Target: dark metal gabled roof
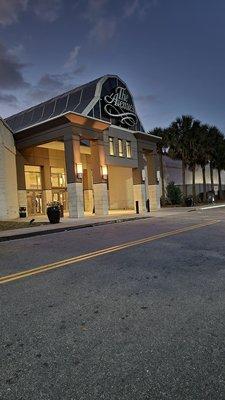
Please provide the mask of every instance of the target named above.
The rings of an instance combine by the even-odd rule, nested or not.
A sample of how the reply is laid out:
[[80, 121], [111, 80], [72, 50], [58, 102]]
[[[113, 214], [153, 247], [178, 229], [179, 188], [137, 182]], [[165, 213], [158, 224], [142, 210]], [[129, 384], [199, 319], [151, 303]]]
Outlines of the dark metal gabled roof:
[[93, 81], [83, 85], [75, 88], [67, 92], [57, 96], [21, 112], [6, 118], [6, 122], [15, 133], [29, 127], [48, 120], [54, 117], [58, 116], [67, 112], [72, 111], [81, 114], [93, 98], [95, 94], [96, 85], [101, 78], [100, 78]]
[[[5, 120], [14, 133], [16, 133], [56, 118], [69, 112], [73, 112], [109, 122], [124, 127], [119, 118], [112, 119], [110, 116], [105, 114], [103, 106], [105, 96], [118, 87], [121, 86], [129, 92], [130, 101], [133, 105], [134, 112], [136, 113], [132, 97], [126, 85], [118, 76], [112, 75], [106, 75], [81, 86], [75, 88], [69, 91], [16, 114], [9, 117]], [[145, 131], [137, 115], [136, 116], [136, 122], [134, 126], [126, 128], [135, 131]]]

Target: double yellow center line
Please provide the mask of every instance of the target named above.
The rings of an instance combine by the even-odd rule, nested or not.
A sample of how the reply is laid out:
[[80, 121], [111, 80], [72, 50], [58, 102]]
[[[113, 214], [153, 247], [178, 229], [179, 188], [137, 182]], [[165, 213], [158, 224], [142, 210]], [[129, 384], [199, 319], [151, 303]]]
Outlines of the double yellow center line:
[[162, 239], [166, 237], [173, 236], [182, 233], [201, 228], [216, 224], [220, 222], [219, 220], [216, 220], [205, 223], [197, 224], [163, 233], [137, 240], [106, 248], [85, 254], [45, 265], [20, 272], [0, 277], [0, 284], [2, 284], [22, 279], [33, 275], [37, 275], [45, 272], [77, 263], [91, 259], [103, 255], [123, 250], [134, 246], [141, 245], [157, 240]]

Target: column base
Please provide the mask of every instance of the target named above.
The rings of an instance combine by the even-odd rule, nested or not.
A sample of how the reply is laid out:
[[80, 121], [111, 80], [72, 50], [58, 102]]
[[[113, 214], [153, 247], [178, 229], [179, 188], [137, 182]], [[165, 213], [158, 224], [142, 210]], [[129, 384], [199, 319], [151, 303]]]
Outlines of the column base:
[[108, 195], [107, 184], [105, 183], [100, 183], [96, 184], [93, 184], [94, 197], [95, 215], [108, 215], [109, 211], [109, 206]]
[[139, 212], [141, 213], [145, 213], [146, 211], [146, 199], [145, 188], [145, 184], [139, 184], [137, 185], [133, 185], [134, 197], [134, 208], [136, 211], [136, 201], [138, 201], [139, 207]]
[[74, 218], [82, 218], [84, 215], [84, 210], [83, 191], [83, 184], [81, 183], [69, 183], [67, 186], [68, 195], [68, 199], [69, 217]]
[[88, 212], [91, 212], [92, 214], [94, 205], [93, 193], [92, 189], [86, 189], [88, 190], [84, 190], [84, 210]]
[[148, 186], [149, 190], [150, 207], [150, 211], [155, 211], [159, 209], [160, 209], [160, 186], [158, 185], [150, 185]]

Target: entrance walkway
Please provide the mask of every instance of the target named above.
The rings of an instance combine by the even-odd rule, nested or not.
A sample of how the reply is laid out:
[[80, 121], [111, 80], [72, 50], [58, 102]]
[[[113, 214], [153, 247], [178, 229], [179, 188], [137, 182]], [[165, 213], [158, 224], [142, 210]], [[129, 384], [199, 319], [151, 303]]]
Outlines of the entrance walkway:
[[[188, 212], [196, 209], [184, 208], [167, 208], [161, 209], [157, 211], [152, 211], [151, 213], [135, 214], [133, 210], [120, 211], [116, 212], [116, 211], [111, 212], [108, 216], [99, 217], [92, 214], [88, 215], [88, 214], [83, 218], [77, 219], [66, 216], [60, 220], [60, 224], [46, 224], [47, 220], [47, 216], [45, 215], [35, 217], [35, 222], [43, 222], [43, 225], [36, 226], [32, 226], [25, 228], [20, 228], [12, 230], [7, 230], [0, 232], [0, 242], [3, 241], [17, 239], [25, 237], [29, 237], [39, 235], [44, 235], [50, 233], [55, 233], [68, 230], [82, 229], [82, 228], [101, 225], [105, 224], [116, 223], [141, 219], [161, 218], [168, 217], [172, 217], [178, 214], [181, 215], [188, 215]], [[29, 221], [33, 218], [31, 217], [22, 220]], [[197, 211], [201, 212], [200, 210]]]
[[[84, 217], [79, 219], [75, 218], [71, 218], [69, 217], [69, 213], [64, 213], [64, 217], [59, 220], [64, 223], [72, 224], [80, 222], [86, 222], [90, 223], [90, 221], [96, 221], [114, 218], [117, 217], [121, 217], [132, 216], [136, 215], [134, 210], [110, 210], [108, 215], [106, 216], [101, 217], [89, 212], [84, 212]], [[43, 215], [38, 215], [30, 216], [22, 220], [26, 221], [30, 221], [31, 219], [35, 219], [36, 222], [48, 222], [48, 218], [46, 214], [41, 214]], [[145, 214], [149, 216], [149, 212]], [[139, 214], [140, 216], [143, 214]]]

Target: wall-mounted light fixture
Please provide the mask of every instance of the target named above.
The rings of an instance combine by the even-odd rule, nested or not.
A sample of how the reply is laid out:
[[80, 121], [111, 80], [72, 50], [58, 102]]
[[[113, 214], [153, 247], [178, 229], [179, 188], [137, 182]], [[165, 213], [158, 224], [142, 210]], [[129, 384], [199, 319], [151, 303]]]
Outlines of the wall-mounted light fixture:
[[82, 179], [83, 175], [83, 168], [82, 163], [76, 163], [76, 171], [77, 177], [78, 179]]
[[157, 171], [157, 183], [161, 182], [160, 181], [161, 176], [160, 171]]
[[146, 173], [145, 169], [142, 169], [142, 181], [144, 182], [146, 179]]
[[108, 178], [108, 170], [107, 165], [103, 165], [101, 166], [101, 170], [102, 178], [105, 180], [109, 179]]

